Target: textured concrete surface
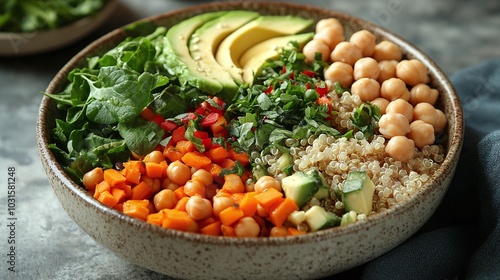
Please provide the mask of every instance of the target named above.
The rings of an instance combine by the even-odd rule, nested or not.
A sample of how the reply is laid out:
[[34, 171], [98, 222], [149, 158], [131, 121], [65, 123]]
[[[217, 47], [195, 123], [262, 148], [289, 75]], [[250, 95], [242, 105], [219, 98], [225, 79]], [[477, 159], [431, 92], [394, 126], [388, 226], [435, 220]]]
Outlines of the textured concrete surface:
[[[0, 279], [165, 279], [169, 278], [133, 265], [121, 259], [93, 240], [68, 217], [55, 197], [43, 171], [36, 148], [35, 125], [41, 94], [55, 74], [73, 55], [93, 40], [113, 29], [140, 18], [208, 1], [164, 0], [122, 0], [114, 16], [105, 26], [86, 38], [64, 49], [41, 55], [18, 58], [0, 58]], [[447, 74], [451, 75], [464, 68], [500, 55], [500, 35], [498, 29], [500, 25], [500, 2], [493, 0], [436, 0], [413, 1], [409, 0], [338, 1], [322, 0], [311, 1], [303, 0], [289, 2], [306, 3], [344, 12], [375, 22], [403, 36], [434, 59]], [[10, 230], [7, 210], [8, 172], [9, 167], [14, 167], [16, 180], [15, 231]], [[8, 241], [13, 232], [15, 239], [15, 273], [8, 272], [10, 245]]]

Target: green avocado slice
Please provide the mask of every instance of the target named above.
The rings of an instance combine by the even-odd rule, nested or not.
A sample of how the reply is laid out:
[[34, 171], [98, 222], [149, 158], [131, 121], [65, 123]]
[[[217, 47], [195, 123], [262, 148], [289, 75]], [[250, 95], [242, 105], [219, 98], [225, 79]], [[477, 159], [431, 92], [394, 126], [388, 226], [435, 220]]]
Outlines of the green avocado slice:
[[228, 101], [232, 99], [238, 90], [238, 86], [234, 81], [230, 74], [222, 68], [215, 58], [215, 53], [221, 41], [227, 36], [248, 22], [258, 17], [260, 13], [251, 11], [234, 10], [228, 12], [220, 17], [207, 22], [197, 29], [190, 38], [188, 46], [190, 51], [190, 55], [196, 63], [199, 69], [205, 72], [207, 76], [216, 80], [223, 86], [222, 91], [217, 95]]
[[223, 87], [218, 81], [208, 76], [205, 72], [200, 70], [198, 65], [191, 56], [188, 45], [188, 41], [195, 30], [210, 20], [220, 17], [227, 13], [227, 11], [221, 11], [219, 12], [211, 12], [198, 15], [185, 20], [171, 27], [166, 34], [164, 41], [164, 47], [163, 52], [165, 56], [165, 64], [174, 71], [182, 84], [187, 84], [200, 89], [200, 90], [209, 94], [215, 94], [221, 91]]

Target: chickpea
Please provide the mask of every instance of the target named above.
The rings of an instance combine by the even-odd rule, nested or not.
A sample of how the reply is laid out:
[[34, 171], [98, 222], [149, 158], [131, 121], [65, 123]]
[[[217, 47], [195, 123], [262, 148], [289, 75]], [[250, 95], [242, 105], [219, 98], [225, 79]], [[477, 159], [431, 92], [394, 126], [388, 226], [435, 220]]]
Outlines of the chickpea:
[[396, 68], [396, 73], [397, 77], [403, 80], [407, 84], [412, 86], [416, 85], [420, 83], [424, 83], [425, 84], [429, 82], [428, 71], [425, 65], [420, 61], [416, 59], [409, 60], [404, 60], [399, 62]]
[[206, 186], [212, 184], [213, 182], [213, 178], [212, 174], [208, 171], [203, 169], [199, 169], [192, 173], [191, 180], [197, 181], [201, 183]]
[[163, 189], [154, 196], [153, 201], [156, 211], [159, 211], [163, 209], [173, 209], [176, 205], [178, 201], [176, 194], [171, 190], [169, 189]]
[[173, 183], [170, 179], [166, 178], [161, 182], [161, 188], [164, 189], [169, 189], [173, 191], [180, 187], [178, 184]]
[[414, 113], [413, 119], [416, 120], [421, 120], [434, 126], [436, 122], [437, 116], [438, 118], [436, 110], [434, 106], [428, 103], [419, 103], [415, 106], [413, 111]]
[[362, 50], [362, 55], [366, 57], [372, 55], [374, 51], [376, 43], [376, 38], [374, 34], [367, 30], [361, 30], [352, 34], [350, 38], [350, 43], [354, 44], [355, 45]]
[[379, 83], [382, 83], [387, 80], [391, 78], [395, 78], [396, 76], [396, 67], [398, 63], [398, 61], [394, 60], [381, 60], [383, 61], [379, 61], [379, 70], [380, 68], [378, 79]]
[[402, 99], [397, 99], [395, 100], [390, 102], [387, 107], [385, 112], [388, 113], [399, 113], [403, 115], [407, 118], [409, 122], [412, 122], [413, 118], [413, 106], [408, 102]]
[[369, 78], [361, 78], [353, 83], [351, 87], [351, 90], [352, 94], [355, 94], [359, 96], [362, 101], [371, 101], [380, 96], [380, 85], [376, 80]]
[[400, 61], [402, 58], [402, 53], [400, 48], [395, 43], [388, 41], [382, 41], [375, 45], [375, 47], [372, 56], [375, 60], [380, 61], [378, 62], [385, 60], [393, 60]]
[[144, 157], [144, 161], [147, 162], [152, 162], [159, 163], [166, 160], [162, 152], [156, 150], [151, 152]]
[[393, 158], [398, 161], [402, 161], [404, 162], [409, 160], [413, 158], [415, 154], [415, 145], [413, 140], [409, 139], [405, 136], [396, 136], [391, 138], [386, 145], [385, 150], [386, 153]]
[[437, 117], [434, 125], [434, 129], [435, 133], [439, 133], [439, 132], [443, 131], [446, 126], [447, 122], [446, 116], [442, 110], [436, 109]]
[[380, 73], [380, 70], [379, 65], [377, 61], [370, 57], [364, 57], [355, 62], [353, 69], [353, 75], [355, 80], [359, 80], [361, 78], [369, 78], [377, 80]]
[[254, 186], [255, 191], [261, 193], [270, 188], [273, 188], [279, 191], [283, 190], [281, 189], [281, 183], [273, 177], [271, 176], [261, 176], [257, 181]]
[[233, 199], [229, 197], [219, 196], [214, 196], [213, 199], [213, 213], [215, 217], [219, 217], [219, 213], [223, 210], [234, 205], [234, 203], [235, 203]]
[[270, 236], [272, 237], [283, 236], [287, 236], [288, 232], [287, 227], [283, 226], [276, 227], [276, 226], [272, 228], [271, 228], [270, 232]]
[[197, 196], [193, 196], [191, 197], [190, 197], [186, 204], [186, 211], [190, 217], [194, 220], [200, 220], [212, 217], [212, 212], [213, 210], [211, 202], [207, 199]]
[[415, 106], [416, 104], [424, 102], [434, 105], [436, 102], [439, 94], [438, 90], [430, 88], [427, 84], [423, 84], [421, 83], [412, 87], [410, 91], [410, 103]]
[[234, 231], [237, 237], [258, 237], [260, 233], [260, 227], [258, 223], [251, 217], [243, 217], [236, 223], [234, 227]]
[[400, 79], [396, 78], [390, 78], [382, 83], [381, 86], [381, 97], [383, 97], [391, 101], [396, 99], [399, 98], [405, 97], [406, 94], [408, 98], [409, 96], [409, 90], [408, 90], [404, 81]]
[[343, 34], [344, 30], [342, 23], [338, 20], [334, 18], [325, 18], [327, 19], [322, 19], [318, 21], [315, 28], [315, 32], [318, 33], [322, 30], [329, 27], [333, 27], [339, 29]]
[[410, 124], [410, 131], [407, 135], [408, 138], [413, 140], [416, 147], [421, 149], [422, 148], [427, 145], [430, 145], [434, 143], [435, 139], [434, 129], [433, 126], [425, 122], [420, 120], [416, 120]]
[[385, 138], [389, 139], [396, 136], [404, 136], [410, 131], [408, 119], [404, 115], [397, 113], [387, 113], [382, 115], [379, 121], [379, 131]]
[[303, 48], [303, 53], [306, 57], [306, 62], [311, 62], [315, 61], [317, 53], [321, 54], [321, 60], [323, 61], [327, 61], [329, 57], [330, 52], [330, 48], [322, 41], [318, 40], [310, 40]]
[[353, 67], [350, 65], [346, 63], [342, 62], [333, 62], [324, 72], [324, 76], [326, 80], [333, 82], [337, 82], [343, 87], [347, 88], [351, 87], [352, 84], [354, 80], [353, 77]]
[[88, 191], [94, 190], [97, 184], [103, 181], [104, 179], [104, 172], [102, 168], [101, 167], [97, 167], [93, 169], [84, 174], [82, 181], [83, 185], [85, 186]]
[[183, 185], [190, 179], [191, 175], [191, 169], [186, 165], [177, 159], [176, 161], [175, 161], [168, 165], [167, 170], [167, 175], [170, 180], [174, 183], [179, 185]]
[[355, 45], [345, 41], [337, 44], [335, 48], [333, 50], [330, 55], [330, 59], [334, 62], [344, 62], [352, 66], [353, 66], [355, 62], [361, 58], [362, 58], [362, 52], [360, 48]]
[[317, 40], [321, 41], [326, 45], [328, 46], [330, 51], [334, 49], [337, 44], [345, 40], [343, 30], [336, 27], [325, 27], [319, 31], [314, 35], [313, 40]]
[[189, 180], [185, 183], [184, 188], [184, 193], [189, 196], [199, 196], [203, 198], [207, 197], [206, 196], [206, 187], [201, 182], [193, 180]]
[[385, 114], [386, 112], [386, 108], [388, 105], [390, 101], [387, 100], [387, 99], [380, 97], [378, 97], [371, 101], [371, 104], [374, 105], [378, 106], [379, 109], [381, 114]]

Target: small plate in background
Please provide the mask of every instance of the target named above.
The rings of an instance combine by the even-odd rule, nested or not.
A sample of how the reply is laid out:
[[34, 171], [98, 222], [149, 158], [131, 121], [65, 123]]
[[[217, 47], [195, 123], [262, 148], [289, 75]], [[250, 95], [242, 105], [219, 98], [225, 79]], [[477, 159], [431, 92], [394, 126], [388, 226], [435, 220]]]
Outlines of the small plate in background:
[[102, 10], [90, 16], [81, 19], [75, 22], [53, 30], [47, 30], [29, 33], [0, 32], [0, 56], [20, 56], [37, 54], [54, 50], [63, 47], [80, 39], [89, 34], [96, 29], [111, 15], [117, 4], [118, 0], [110, 0]]

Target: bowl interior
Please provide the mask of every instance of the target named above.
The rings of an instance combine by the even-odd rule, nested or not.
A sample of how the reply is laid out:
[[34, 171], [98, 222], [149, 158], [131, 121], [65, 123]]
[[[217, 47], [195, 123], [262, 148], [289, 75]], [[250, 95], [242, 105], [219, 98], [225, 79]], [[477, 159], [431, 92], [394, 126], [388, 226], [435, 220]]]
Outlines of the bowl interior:
[[[345, 26], [346, 38], [356, 30], [367, 29], [376, 35], [377, 41], [388, 40], [399, 45], [406, 59], [416, 58], [422, 61], [428, 69], [431, 80], [430, 85], [440, 91], [439, 105], [447, 115], [448, 125], [446, 131], [448, 136], [445, 142], [447, 154], [443, 163], [427, 184], [425, 189], [417, 193], [407, 201], [384, 212], [371, 215], [363, 222], [356, 223], [343, 227], [338, 227], [294, 237], [256, 239], [248, 238], [239, 239], [233, 238], [205, 236], [164, 229], [129, 217], [117, 211], [102, 205], [68, 177], [48, 147], [51, 142], [50, 134], [55, 125], [55, 119], [61, 117], [54, 102], [45, 96], [42, 101], [37, 124], [38, 145], [41, 157], [52, 185], [56, 184], [63, 185], [66, 190], [71, 193], [73, 198], [92, 208], [97, 212], [110, 217], [129, 227], [140, 228], [142, 232], [151, 232], [154, 237], [164, 240], [180, 240], [217, 246], [224, 248], [234, 247], [243, 248], [251, 247], [258, 248], [278, 248], [292, 244], [305, 245], [328, 241], [347, 239], [355, 235], [363, 235], [373, 238], [376, 233], [375, 229], [389, 219], [404, 220], [406, 215], [422, 205], [422, 201], [428, 200], [432, 197], [433, 205], [422, 210], [427, 212], [413, 226], [407, 221], [400, 224], [408, 226], [408, 230], [374, 253], [368, 253], [345, 265], [341, 268], [329, 269], [328, 273], [341, 271], [374, 258], [393, 248], [410, 236], [429, 218], [447, 189], [459, 157], [463, 139], [463, 127], [462, 110], [457, 96], [449, 80], [436, 64], [427, 56], [410, 43], [399, 36], [374, 24], [352, 16], [316, 7], [284, 3], [273, 4], [258, 2], [227, 2], [200, 5], [147, 18], [136, 23], [152, 23], [168, 27], [184, 19], [203, 12], [236, 9], [256, 10], [262, 14], [281, 15], [295, 15], [313, 19], [317, 21], [323, 18], [334, 17], [340, 20]], [[56, 75], [46, 90], [49, 93], [58, 93], [66, 86], [68, 73], [74, 68], [83, 66], [86, 62], [86, 58], [103, 53], [116, 45], [131, 34], [125, 27], [113, 31], [94, 42], [84, 49], [66, 64]], [[78, 224], [91, 235], [99, 241], [99, 235], [91, 230], [84, 224]], [[146, 267], [159, 271], [156, 266], [151, 266], [138, 262]], [[78, 214], [70, 215], [78, 223]], [[119, 251], [111, 245], [104, 244], [114, 251]], [[313, 275], [320, 276], [326, 272], [322, 271]], [[176, 274], [170, 271], [165, 271], [169, 274]]]

